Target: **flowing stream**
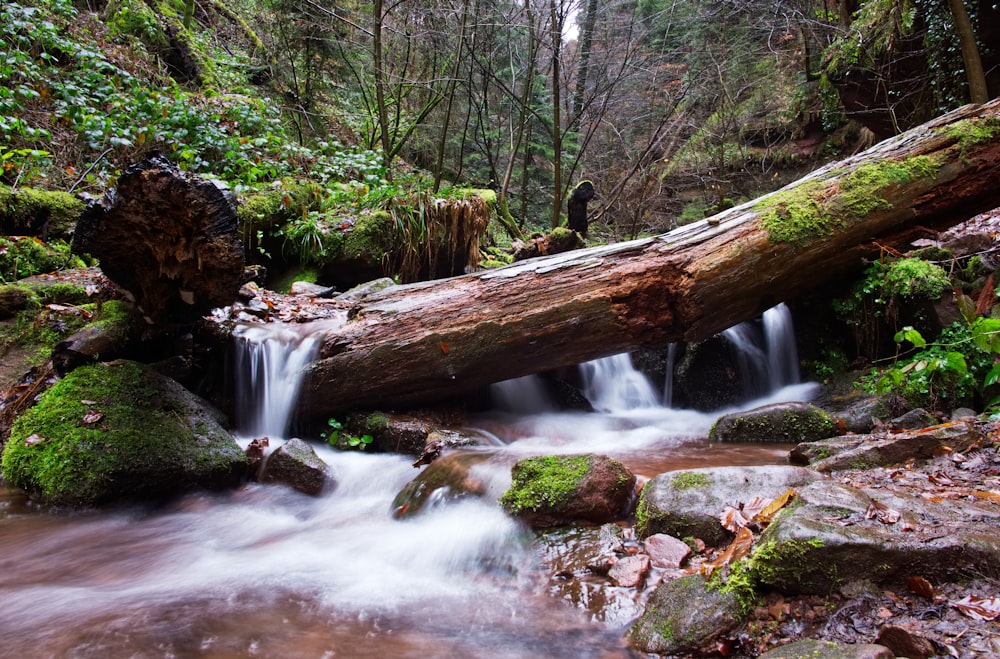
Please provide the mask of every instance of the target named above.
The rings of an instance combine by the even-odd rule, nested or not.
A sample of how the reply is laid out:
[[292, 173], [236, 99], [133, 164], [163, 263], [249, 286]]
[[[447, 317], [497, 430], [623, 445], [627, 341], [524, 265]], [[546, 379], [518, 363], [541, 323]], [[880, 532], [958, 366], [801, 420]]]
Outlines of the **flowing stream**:
[[[398, 491], [418, 473], [408, 456], [335, 451], [317, 444], [317, 452], [331, 465], [338, 485], [331, 494], [314, 499], [281, 486], [251, 484], [225, 494], [193, 494], [159, 507], [132, 506], [72, 514], [39, 510], [17, 492], [0, 489], [0, 651], [1, 657], [629, 657], [621, 635], [642, 608], [636, 593], [615, 588], [574, 595], [555, 582], [545, 566], [545, 552], [531, 533], [501, 512], [494, 500], [466, 500], [436, 507], [402, 522], [391, 517], [391, 502]], [[643, 477], [687, 467], [784, 462], [787, 446], [710, 446], [704, 438], [717, 415], [663, 407], [662, 394], [634, 369], [627, 354], [581, 365], [584, 390], [596, 412], [560, 412], [534, 376], [493, 385], [496, 409], [470, 421], [470, 431], [483, 437], [492, 458], [484, 465], [502, 492], [509, 480], [509, 463], [521, 456], [544, 453], [604, 452], [621, 460]], [[246, 396], [256, 401], [238, 425], [244, 435], [282, 437], [289, 427], [297, 372], [312, 356], [309, 339], [250, 327], [239, 338]], [[792, 383], [748, 404], [808, 398], [811, 386]], [[761, 337], [756, 346], [765, 353], [778, 350]]]

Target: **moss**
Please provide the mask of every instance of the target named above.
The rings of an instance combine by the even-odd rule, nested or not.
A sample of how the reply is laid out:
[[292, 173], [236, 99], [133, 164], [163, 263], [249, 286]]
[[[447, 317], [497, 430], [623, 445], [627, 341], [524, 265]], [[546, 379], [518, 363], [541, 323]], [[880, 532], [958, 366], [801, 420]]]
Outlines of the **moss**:
[[711, 486], [711, 479], [707, 474], [696, 472], [681, 472], [673, 477], [669, 485], [674, 489], [680, 490], [698, 488], [705, 488]]
[[732, 565], [724, 580], [717, 572], [709, 582], [710, 587], [721, 592], [732, 594], [737, 598], [744, 613], [750, 613], [758, 602], [758, 587], [787, 583], [797, 583], [802, 575], [815, 569], [815, 563], [811, 558], [813, 552], [824, 547], [823, 541], [815, 537], [802, 541], [766, 541], [756, 545], [750, 555]]
[[524, 511], [536, 511], [557, 507], [565, 503], [577, 489], [580, 481], [588, 472], [591, 462], [591, 456], [539, 456], [518, 461], [512, 471], [513, 483], [501, 498], [500, 502], [504, 509], [514, 514]]
[[50, 243], [45, 243], [40, 238], [25, 236], [0, 236], [0, 280], [5, 281], [16, 280], [35, 275], [71, 268], [85, 267], [86, 263], [79, 257], [71, 253], [70, 245], [62, 240], [54, 240]]
[[359, 259], [375, 263], [381, 263], [383, 258], [393, 250], [396, 237], [393, 216], [387, 211], [375, 211], [360, 218], [352, 231], [346, 235], [343, 247], [343, 254], [345, 258]]
[[938, 164], [928, 156], [916, 156], [901, 161], [887, 160], [861, 166], [842, 176], [837, 184], [828, 181], [810, 180], [765, 198], [756, 205], [762, 227], [767, 230], [771, 241], [801, 244], [829, 235], [852, 220], [856, 220], [876, 211], [892, 209], [892, 204], [882, 197], [883, 193], [892, 187], [907, 184], [917, 179], [936, 175]]
[[57, 191], [46, 191], [29, 188], [21, 188], [16, 191], [7, 186], [0, 185], [0, 225], [4, 234], [11, 235], [19, 234], [38, 235], [55, 238], [68, 238], [85, 206], [84, 202], [71, 194]]
[[963, 153], [972, 146], [982, 143], [995, 141], [1000, 134], [1000, 118], [993, 116], [963, 120], [939, 129], [945, 136], [955, 140], [958, 146]]
[[[4, 479], [9, 483], [33, 493], [48, 504], [90, 505], [102, 502], [116, 487], [130, 494], [139, 494], [151, 487], [152, 473], [172, 482], [182, 481], [186, 474], [177, 472], [176, 454], [186, 450], [187, 469], [227, 472], [242, 454], [235, 442], [224, 450], [208, 448], [219, 436], [192, 435], [189, 439], [180, 435], [185, 423], [193, 429], [198, 427], [199, 412], [181, 404], [167, 385], [170, 381], [147, 371], [133, 361], [80, 367], [67, 375], [44, 394], [39, 404], [27, 411], [15, 422], [3, 454], [2, 467]], [[163, 401], [168, 398], [179, 403], [176, 407], [164, 407]]]
[[944, 292], [951, 289], [951, 282], [945, 270], [937, 265], [917, 258], [904, 258], [892, 263], [884, 275], [882, 289], [886, 295], [912, 299], [916, 298], [934, 300], [939, 299]]
[[365, 422], [365, 427], [368, 432], [377, 432], [385, 430], [388, 426], [388, 419], [385, 414], [378, 412], [374, 412], [368, 416]]

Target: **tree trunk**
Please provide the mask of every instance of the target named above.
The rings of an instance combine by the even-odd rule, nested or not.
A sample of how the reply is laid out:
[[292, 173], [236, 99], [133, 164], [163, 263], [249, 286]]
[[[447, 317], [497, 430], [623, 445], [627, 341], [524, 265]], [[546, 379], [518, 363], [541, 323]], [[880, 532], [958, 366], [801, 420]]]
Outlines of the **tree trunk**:
[[974, 103], [986, 103], [989, 99], [988, 88], [979, 51], [976, 42], [976, 37], [962, 0], [949, 0], [950, 9], [955, 21], [955, 28], [958, 35], [970, 91], [970, 100]]
[[115, 187], [98, 202], [90, 204], [78, 221], [73, 243], [73, 252], [97, 256], [105, 275], [122, 289], [149, 325], [165, 329], [169, 325], [189, 325], [215, 308], [231, 304], [236, 298], [243, 277], [244, 251], [238, 236], [235, 196], [225, 185], [185, 174], [161, 155], [156, 154], [126, 169]]
[[[359, 302], [326, 334], [319, 359], [309, 369], [300, 395], [304, 414], [319, 419], [353, 409], [410, 406], [464, 393], [489, 383], [574, 364], [623, 351], [701, 340], [859, 267], [865, 257], [877, 256], [882, 246], [912, 239], [914, 227], [944, 228], [1000, 204], [1000, 102], [967, 106], [841, 162], [832, 163], [778, 192], [660, 236], [576, 251], [446, 280], [390, 288]], [[797, 234], [767, 223], [786, 216], [794, 219], [811, 210], [818, 219]]]

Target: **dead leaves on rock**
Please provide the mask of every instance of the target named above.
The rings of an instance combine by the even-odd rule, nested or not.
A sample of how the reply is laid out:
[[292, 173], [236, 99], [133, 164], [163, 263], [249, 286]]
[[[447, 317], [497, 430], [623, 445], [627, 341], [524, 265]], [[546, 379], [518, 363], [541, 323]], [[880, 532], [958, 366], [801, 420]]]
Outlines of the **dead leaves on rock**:
[[[948, 601], [948, 605], [956, 609], [968, 617], [978, 621], [992, 621], [1000, 617], [1000, 596], [996, 596], [985, 598], [970, 594], [958, 600]], [[916, 575], [907, 577], [906, 582], [908, 590], [937, 604], [942, 604], [946, 602], [946, 598], [939, 595], [933, 585], [925, 578]]]
[[700, 572], [708, 578], [716, 571], [728, 567], [750, 553], [754, 540], [753, 529], [760, 530], [769, 523], [778, 512], [791, 501], [795, 494], [794, 488], [790, 488], [776, 498], [769, 500], [759, 496], [746, 503], [739, 502], [736, 507], [727, 506], [720, 515], [720, 522], [726, 529], [736, 534], [735, 538], [716, 558], [701, 565]]

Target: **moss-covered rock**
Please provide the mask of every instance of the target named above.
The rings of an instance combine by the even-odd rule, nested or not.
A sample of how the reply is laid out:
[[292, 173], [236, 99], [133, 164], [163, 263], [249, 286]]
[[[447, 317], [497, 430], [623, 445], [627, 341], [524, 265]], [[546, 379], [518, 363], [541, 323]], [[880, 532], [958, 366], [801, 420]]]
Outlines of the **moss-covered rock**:
[[801, 639], [759, 655], [758, 659], [895, 659], [895, 654], [887, 648], [881, 645], [871, 644], [842, 644], [829, 641], [814, 639]]
[[635, 475], [619, 462], [603, 455], [538, 456], [517, 461], [512, 470], [512, 485], [499, 501], [506, 511], [537, 527], [553, 526], [581, 521], [600, 523], [616, 520], [626, 514], [635, 483]]
[[678, 538], [695, 537], [717, 546], [729, 540], [732, 534], [723, 527], [719, 520], [719, 513], [727, 506], [737, 507], [740, 502], [748, 502], [757, 496], [771, 500], [791, 488], [797, 488], [820, 477], [814, 471], [798, 467], [778, 466], [755, 467], [727, 467], [685, 470], [660, 474], [646, 483], [640, 495], [636, 510], [636, 531], [642, 538], [661, 532]]
[[736, 627], [741, 621], [741, 608], [738, 600], [733, 594], [709, 588], [701, 575], [690, 575], [676, 579], [664, 581], [654, 590], [647, 603], [645, 611], [629, 632], [629, 641], [632, 646], [645, 652], [669, 655], [684, 652], [697, 652], [718, 636]]
[[57, 505], [88, 506], [116, 500], [166, 496], [193, 487], [219, 488], [236, 485], [245, 475], [247, 463], [244, 453], [221, 424], [221, 415], [177, 383], [134, 362], [122, 361], [80, 367], [45, 393], [39, 403], [16, 420], [3, 454], [2, 469], [6, 483], [23, 489], [44, 502]]
[[40, 236], [46, 239], [57, 239], [66, 240], [71, 236], [72, 230], [85, 206], [82, 200], [68, 193], [56, 191], [46, 191], [29, 188], [14, 189], [0, 185], [0, 233], [7, 235], [17, 235]]
[[496, 482], [493, 477], [491, 466], [487, 462], [490, 456], [488, 452], [458, 452], [438, 458], [424, 469], [397, 494], [392, 505], [394, 516], [398, 518], [410, 517], [436, 505], [472, 497], [478, 498], [492, 494], [495, 498], [499, 493], [490, 491]]
[[748, 411], [722, 415], [710, 429], [709, 440], [715, 442], [775, 442], [794, 443], [824, 439], [835, 435], [835, 429], [832, 417], [821, 409], [806, 403], [791, 402], [762, 406]]

